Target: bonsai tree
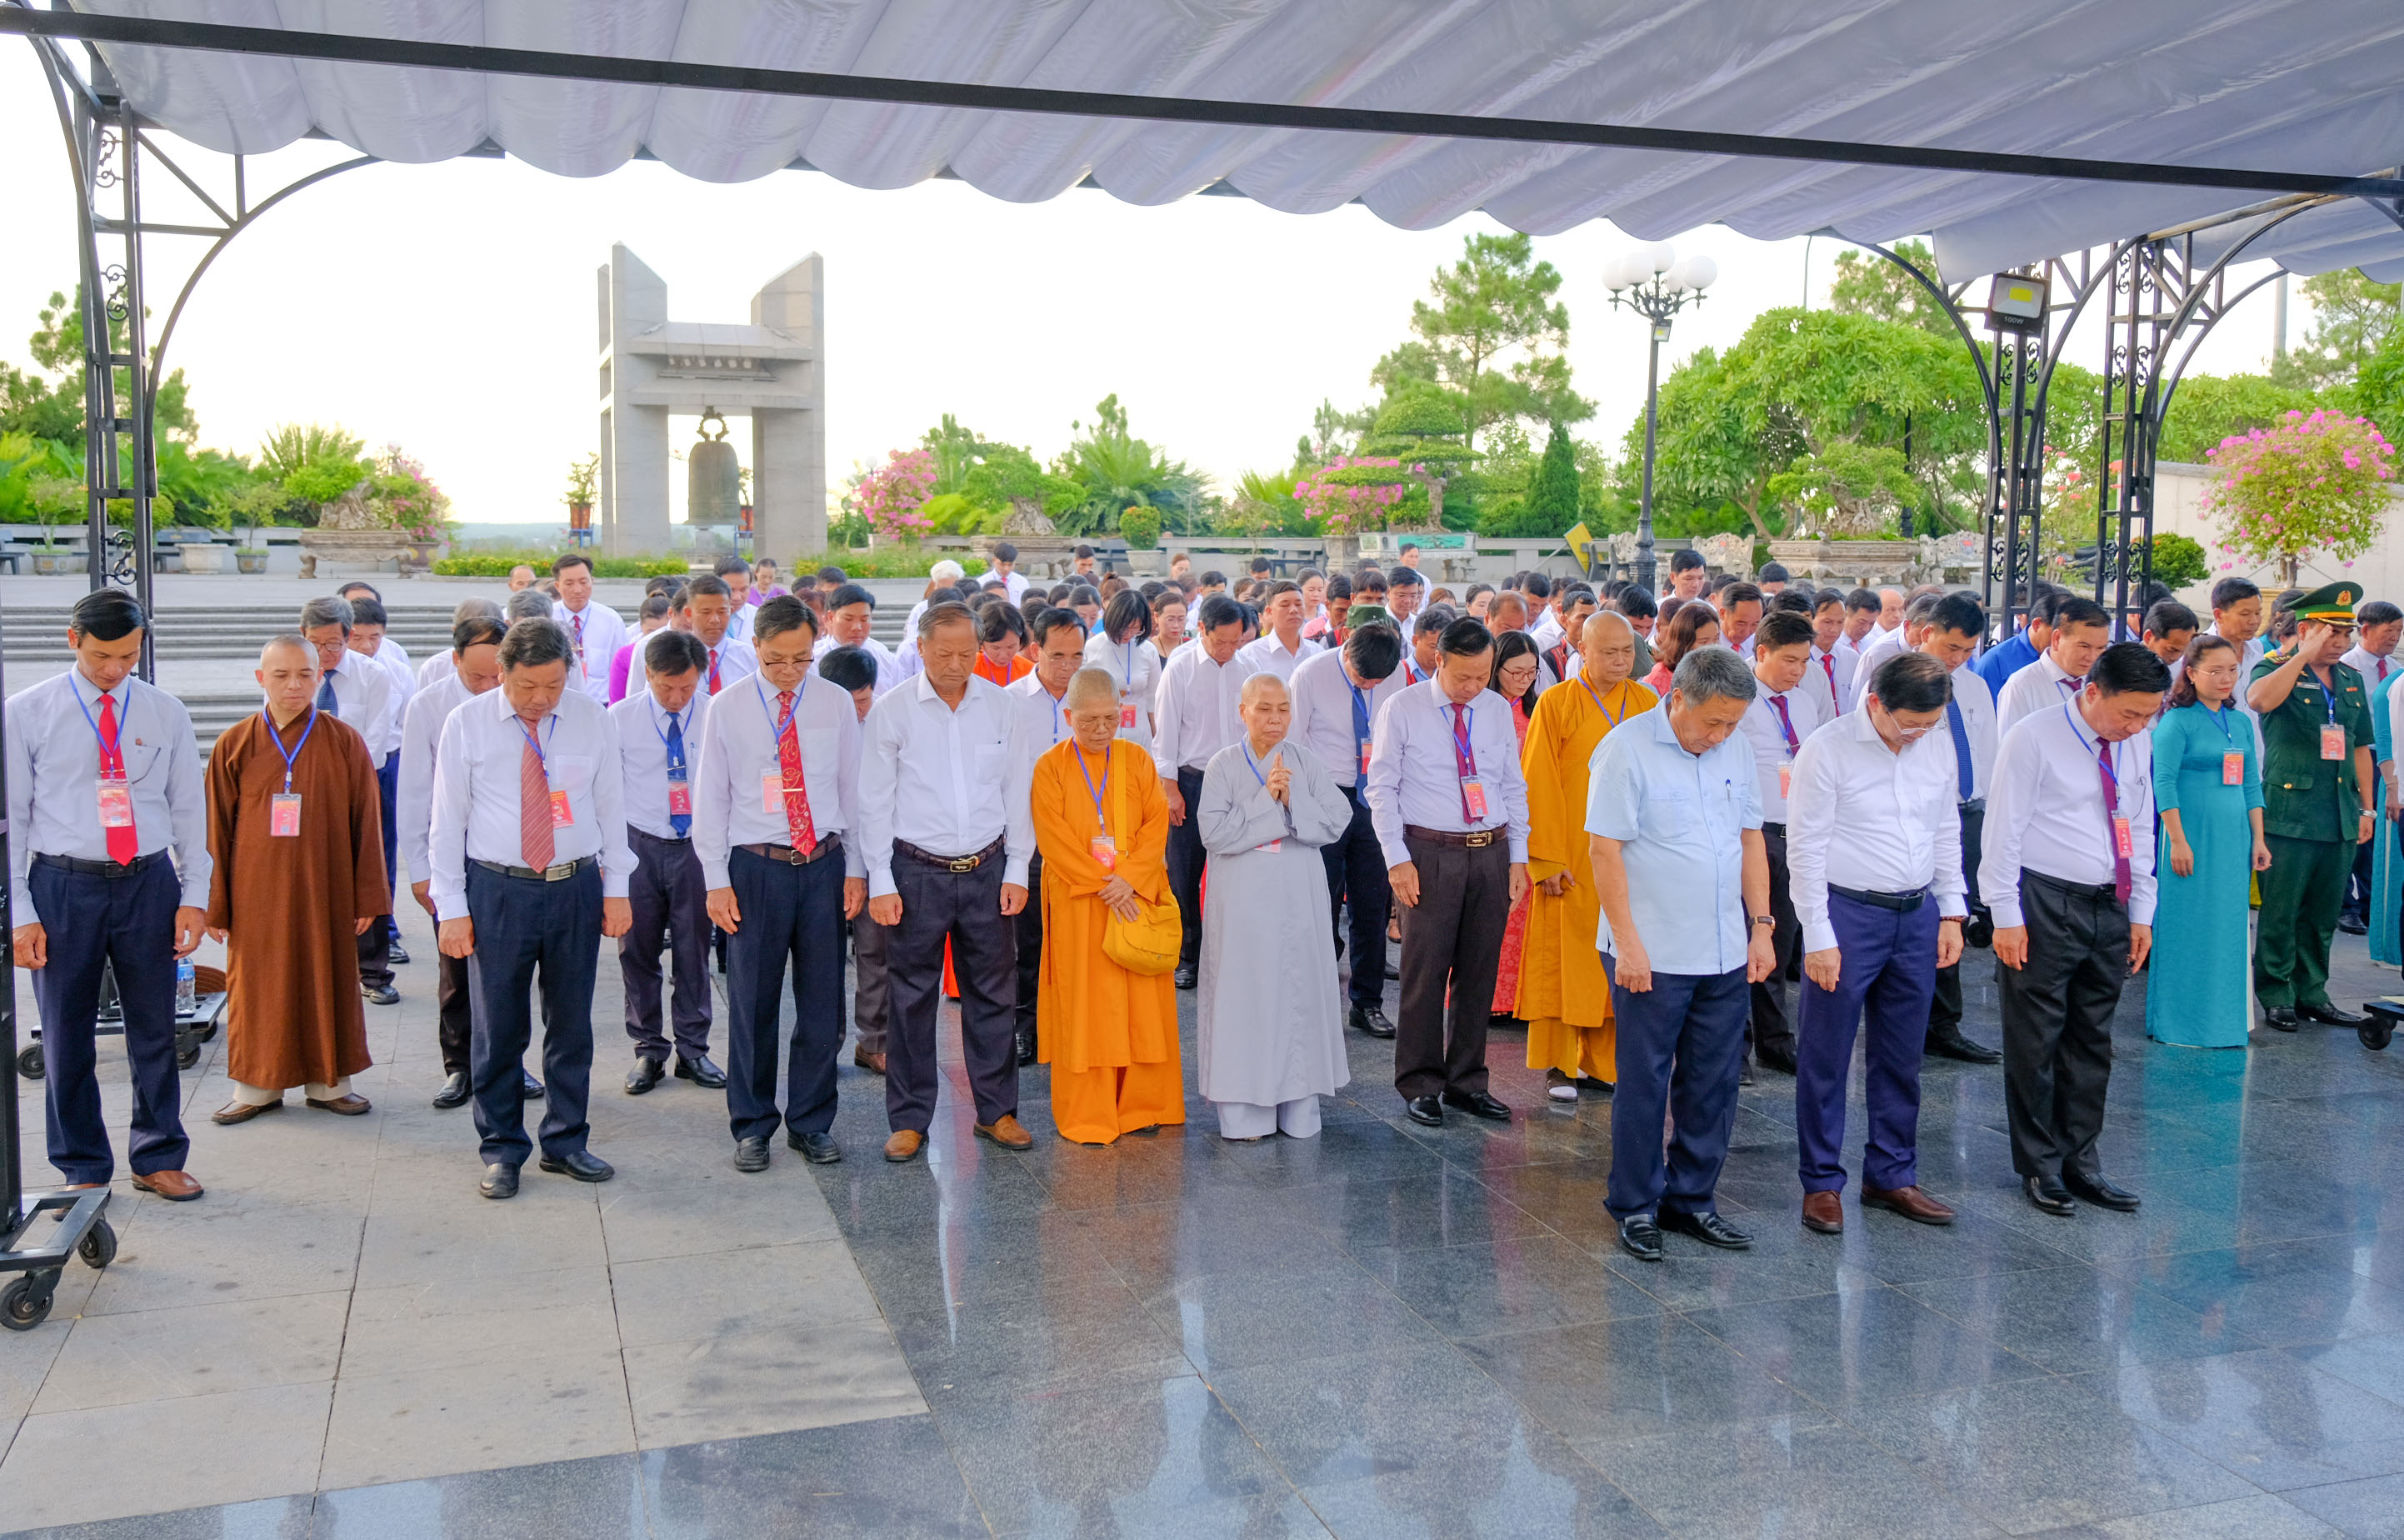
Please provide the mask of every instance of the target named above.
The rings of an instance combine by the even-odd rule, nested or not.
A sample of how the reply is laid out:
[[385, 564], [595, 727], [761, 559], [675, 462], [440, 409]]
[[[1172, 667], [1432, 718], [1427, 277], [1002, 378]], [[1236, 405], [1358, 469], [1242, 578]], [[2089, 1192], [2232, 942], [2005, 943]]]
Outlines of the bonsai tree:
[[2291, 411], [2275, 426], [2228, 438], [2207, 454], [2215, 474], [2204, 496], [2205, 510], [2221, 524], [2221, 547], [2244, 562], [2275, 566], [2281, 586], [2295, 587], [2303, 558], [2323, 551], [2346, 566], [2376, 543], [2387, 512], [2394, 478], [2393, 447], [2369, 419], [2325, 411]]
[[1157, 510], [1145, 505], [1131, 505], [1122, 511], [1119, 522], [1120, 531], [1130, 550], [1152, 550], [1157, 546], [1161, 529], [1161, 517]]
[[1450, 399], [1441, 390], [1422, 385], [1389, 399], [1379, 412], [1361, 447], [1358, 464], [1391, 456], [1408, 479], [1426, 491], [1428, 505], [1426, 528], [1442, 529], [1445, 489], [1448, 482], [1481, 455], [1464, 443], [1467, 423]]
[[588, 513], [595, 499], [598, 456], [596, 452], [570, 463], [567, 485], [563, 500], [571, 511], [581, 510]]

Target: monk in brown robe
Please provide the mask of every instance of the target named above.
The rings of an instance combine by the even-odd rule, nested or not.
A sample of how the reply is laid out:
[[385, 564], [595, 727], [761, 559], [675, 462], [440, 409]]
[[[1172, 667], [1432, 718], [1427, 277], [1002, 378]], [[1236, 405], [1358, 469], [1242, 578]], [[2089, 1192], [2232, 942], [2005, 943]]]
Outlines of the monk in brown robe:
[[227, 1068], [236, 1097], [212, 1116], [217, 1124], [239, 1124], [282, 1105], [283, 1090], [301, 1085], [311, 1107], [346, 1115], [365, 1114], [371, 1104], [350, 1090], [349, 1077], [370, 1066], [355, 938], [391, 908], [383, 856], [378, 786], [364, 740], [349, 723], [316, 709], [319, 678], [315, 652], [298, 637], [281, 635], [263, 647], [257, 677], [266, 697], [265, 708], [223, 734], [210, 754], [207, 771], [209, 848], [216, 864], [207, 916], [208, 934], [228, 945]]

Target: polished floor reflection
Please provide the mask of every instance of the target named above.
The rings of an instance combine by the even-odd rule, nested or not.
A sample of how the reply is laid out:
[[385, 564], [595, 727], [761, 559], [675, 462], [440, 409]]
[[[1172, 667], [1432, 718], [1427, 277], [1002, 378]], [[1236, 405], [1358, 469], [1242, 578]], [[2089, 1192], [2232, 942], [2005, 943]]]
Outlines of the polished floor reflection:
[[[2404, 1202], [2392, 1170], [2404, 1122], [2404, 1047], [2379, 1055], [2326, 1028], [2216, 1054], [2147, 1043], [2137, 991], [2123, 1007], [2105, 1154], [2109, 1172], [2145, 1196], [2141, 1213], [2048, 1218], [2021, 1201], [2008, 1168], [1999, 1071], [1933, 1061], [1924, 1083], [1922, 1182], [1963, 1211], [1944, 1231], [1849, 1206], [1841, 1238], [1799, 1227], [1790, 1081], [1769, 1073], [1745, 1094], [1721, 1206], [1758, 1237], [1750, 1253], [1722, 1254], [1673, 1235], [1658, 1266], [1620, 1254], [1602, 1208], [1610, 1101], [1549, 1105], [1514, 1035], [1495, 1038], [1496, 1089], [1522, 1113], [1506, 1128], [1461, 1118], [1434, 1131], [1403, 1120], [1384, 1045], [1353, 1039], [1354, 1081], [1316, 1141], [1226, 1145], [1197, 1101], [1187, 1127], [1087, 1150], [1053, 1136], [1039, 1070], [1025, 1084], [1034, 1150], [1014, 1155], [971, 1139], [958, 1063], [928, 1159], [887, 1167], [877, 1084], [845, 1069], [844, 1166], [812, 1171], [781, 1152], [767, 1182], [816, 1182], [926, 1405], [913, 1415], [208, 1509], [69, 1532], [91, 1536], [2212, 1536], [2404, 1535]], [[2342, 937], [2338, 998], [2354, 1002], [2393, 987]], [[1992, 987], [1973, 987], [1972, 1035], [1996, 1041]]]

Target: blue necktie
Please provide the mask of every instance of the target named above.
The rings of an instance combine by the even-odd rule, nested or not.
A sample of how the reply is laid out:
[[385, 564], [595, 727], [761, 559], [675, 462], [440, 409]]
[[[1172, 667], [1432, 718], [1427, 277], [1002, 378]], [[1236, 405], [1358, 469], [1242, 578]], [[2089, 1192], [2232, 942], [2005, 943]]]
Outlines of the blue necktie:
[[[665, 739], [667, 770], [671, 781], [685, 778], [687, 772], [685, 750], [679, 720], [676, 714], [669, 714], [669, 729]], [[675, 835], [678, 838], [688, 837], [692, 819], [690, 814], [671, 812], [670, 820]]]
[[1957, 700], [1948, 700], [1949, 724], [1957, 757], [1957, 780], [1959, 800], [1966, 802], [1972, 799], [1975, 786], [1974, 765], [1964, 716]]
[[338, 703], [332, 680], [335, 675], [330, 671], [323, 677], [315, 704], [319, 710], [328, 715], [339, 717]]

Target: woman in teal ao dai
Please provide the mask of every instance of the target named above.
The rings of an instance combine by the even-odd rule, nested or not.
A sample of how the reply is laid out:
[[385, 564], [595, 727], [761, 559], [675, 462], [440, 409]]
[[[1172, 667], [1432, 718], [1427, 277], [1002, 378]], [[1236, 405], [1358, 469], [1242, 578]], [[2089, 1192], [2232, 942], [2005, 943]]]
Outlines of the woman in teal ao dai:
[[2253, 873], [2268, 868], [2271, 857], [2263, 837], [2263, 803], [2255, 734], [2247, 718], [2232, 703], [2241, 661], [2234, 646], [2217, 636], [2203, 635], [2189, 644], [2182, 673], [2152, 734], [2158, 817], [2157, 903], [2147, 987], [2146, 1025], [2149, 1037], [2168, 1044], [2215, 1048], [2243, 1047], [2249, 1031], [2249, 897]]

